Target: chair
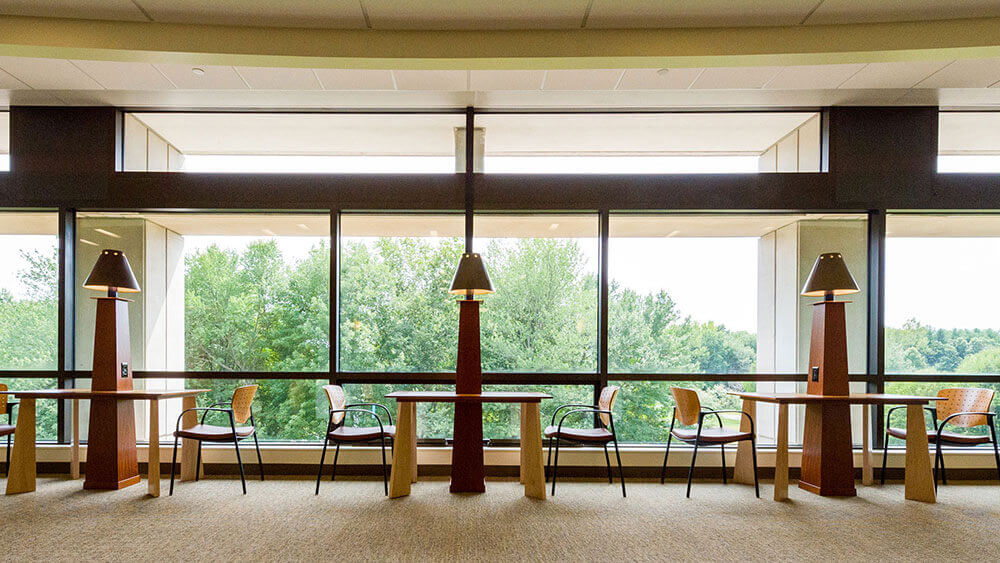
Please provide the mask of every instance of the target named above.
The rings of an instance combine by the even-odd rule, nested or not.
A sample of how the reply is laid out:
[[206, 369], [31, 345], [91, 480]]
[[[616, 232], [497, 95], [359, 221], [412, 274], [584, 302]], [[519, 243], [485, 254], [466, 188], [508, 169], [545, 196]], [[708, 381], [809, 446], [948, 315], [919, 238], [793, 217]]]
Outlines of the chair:
[[[1000, 479], [1000, 450], [998, 446], [994, 422], [995, 414], [989, 410], [994, 394], [993, 390], [981, 388], [947, 388], [939, 391], [937, 395], [947, 400], [937, 401], [934, 407], [923, 407], [933, 415], [933, 429], [927, 429], [928, 442], [935, 445], [935, 461], [934, 476], [936, 489], [938, 468], [940, 464], [942, 484], [946, 484], [945, 467], [941, 444], [960, 447], [971, 447], [989, 443], [993, 444], [998, 475]], [[893, 428], [890, 423], [892, 413], [905, 406], [897, 406], [888, 410], [886, 421], [887, 427], [883, 452], [881, 482], [885, 483], [888, 442], [890, 436], [906, 440], [906, 428]], [[966, 428], [985, 425], [989, 427], [990, 435], [968, 435], [945, 431], [945, 424]]]
[[[598, 444], [603, 445], [607, 466], [609, 484], [613, 483], [611, 466], [607, 448], [608, 442], [613, 442], [617, 459], [623, 497], [626, 497], [626, 489], [612, 412], [620, 388], [616, 386], [607, 386], [602, 389], [597, 405], [573, 404], [561, 405], [554, 411], [550, 425], [544, 429], [543, 435], [549, 439], [549, 448], [547, 466], [551, 466], [552, 484], [552, 495], [555, 496], [560, 441], [565, 440], [589, 445]], [[598, 414], [599, 426], [585, 429], [563, 427], [564, 422], [568, 417], [582, 414]], [[564, 409], [571, 409], [560, 418], [557, 426], [555, 422], [556, 416]], [[555, 461], [554, 466], [552, 458], [553, 438], [555, 445]]]
[[[170, 496], [173, 492], [178, 443], [180, 438], [198, 440], [198, 451], [195, 480], [199, 480], [200, 475], [202, 442], [232, 442], [235, 446], [237, 461], [239, 465], [243, 494], [246, 495], [246, 479], [239, 448], [239, 442], [252, 436], [254, 440], [258, 459], [261, 480], [264, 480], [263, 466], [252, 408], [252, 401], [258, 389], [258, 385], [239, 386], [234, 392], [230, 403], [217, 403], [207, 407], [196, 407], [184, 410], [178, 418], [174, 434], [175, 440], [171, 469]], [[192, 427], [182, 430], [180, 426], [185, 413], [193, 411], [204, 411], [199, 423]], [[220, 412], [228, 415], [229, 426], [206, 425], [205, 420], [209, 412]], [[249, 421], [250, 426], [236, 426]], [[229, 408], [221, 408], [227, 404]]]
[[[369, 442], [377, 440], [381, 443], [383, 479], [385, 492], [388, 496], [388, 476], [385, 447], [386, 438], [390, 443], [390, 447], [394, 450], [395, 427], [392, 421], [391, 413], [387, 407], [376, 403], [360, 403], [346, 404], [346, 394], [340, 385], [323, 385], [329, 404], [329, 419], [319, 466], [315, 494], [319, 495], [319, 489], [327, 447], [332, 441], [336, 446], [331, 481], [335, 480], [338, 455], [341, 443], [352, 443]], [[347, 413], [359, 413], [368, 415], [374, 418], [378, 426], [360, 427], [349, 427], [344, 425]], [[384, 410], [388, 419], [388, 425], [384, 424], [380, 416], [375, 411], [358, 408], [364, 406]]]
[[[674, 387], [671, 390], [675, 403], [661, 475], [661, 484], [665, 483], [665, 476], [671, 441], [674, 436], [684, 442], [694, 445], [688, 477], [686, 498], [690, 498], [691, 485], [698, 447], [719, 445], [721, 450], [723, 484], [727, 483], [725, 459], [725, 444], [749, 440], [751, 444], [751, 457], [753, 461], [755, 486], [755, 495], [759, 499], [759, 485], [756, 455], [754, 423], [753, 418], [747, 413], [740, 410], [710, 410], [701, 406], [697, 392], [690, 389]], [[750, 432], [745, 432], [724, 427], [720, 413], [740, 413], [750, 421]], [[720, 428], [704, 428], [704, 418], [709, 415], [714, 415]], [[697, 425], [697, 429], [693, 430], [674, 427], [678, 420], [685, 426]]]
[[[12, 437], [15, 432], [15, 428], [13, 417], [13, 409], [18, 403], [8, 400], [8, 395], [2, 394], [0, 397], [0, 415], [7, 413], [7, 424], [0, 424], [0, 437], [6, 436], [7, 445], [6, 452], [6, 461], [4, 475], [8, 475], [10, 467], [11, 443]], [[5, 384], [0, 383], [0, 391], [7, 391], [9, 387]]]

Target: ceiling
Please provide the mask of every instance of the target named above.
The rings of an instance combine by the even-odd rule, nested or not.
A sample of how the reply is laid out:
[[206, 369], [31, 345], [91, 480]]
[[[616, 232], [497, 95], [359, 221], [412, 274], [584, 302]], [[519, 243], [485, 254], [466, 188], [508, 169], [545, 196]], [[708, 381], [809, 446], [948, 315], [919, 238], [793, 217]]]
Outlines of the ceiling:
[[541, 2], [534, 0], [405, 0], [164, 0], [0, 0], [0, 14], [26, 16], [171, 23], [348, 29], [527, 29], [773, 26], [836, 24], [968, 18], [1000, 16], [1000, 2], [993, 0], [900, 0], [877, 2], [866, 0], [759, 0], [740, 2], [729, 0], [548, 0]]

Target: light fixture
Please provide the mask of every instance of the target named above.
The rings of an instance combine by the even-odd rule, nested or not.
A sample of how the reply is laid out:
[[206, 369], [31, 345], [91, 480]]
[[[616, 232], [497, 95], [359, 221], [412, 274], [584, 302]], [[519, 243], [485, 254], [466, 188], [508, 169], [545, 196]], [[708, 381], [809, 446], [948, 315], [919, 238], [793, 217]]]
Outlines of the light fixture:
[[206, 72], [203, 68], [197, 67], [193, 67], [192, 69], [192, 73], [197, 76], [202, 76], [206, 74]]
[[100, 228], [95, 228], [94, 231], [105, 235], [114, 238], [121, 238], [121, 236], [113, 232]]
[[115, 298], [118, 291], [132, 293], [139, 292], [140, 289], [124, 253], [119, 250], [107, 249], [103, 250], [86, 281], [82, 286], [87, 289], [102, 291], [108, 291], [108, 298]]
[[559, 223], [552, 223], [551, 225], [550, 223], [549, 229], [550, 231], [554, 231], [558, 229], [559, 227]]
[[674, 230], [672, 231], [666, 235], [667, 237], [668, 238], [677, 236], [681, 232], [678, 230]]
[[263, 233], [269, 236], [276, 236], [274, 232], [272, 230], [264, 228], [261, 229]]
[[438, 231], [433, 229], [429, 231], [430, 236], [433, 237], [437, 237], [438, 235]]
[[801, 295], [806, 296], [823, 296], [826, 301], [832, 301], [836, 295], [845, 295], [859, 292], [858, 286], [843, 260], [841, 253], [823, 253], [816, 260], [805, 285], [802, 290]]
[[78, 241], [82, 243], [93, 246], [99, 246], [98, 243], [85, 239], [82, 238]]
[[668, 74], [670, 70], [671, 69], [665, 68], [661, 68], [656, 71], [656, 73], [660, 76], [664, 76]]
[[297, 226], [303, 230], [309, 230], [309, 228], [306, 224], [300, 223]]

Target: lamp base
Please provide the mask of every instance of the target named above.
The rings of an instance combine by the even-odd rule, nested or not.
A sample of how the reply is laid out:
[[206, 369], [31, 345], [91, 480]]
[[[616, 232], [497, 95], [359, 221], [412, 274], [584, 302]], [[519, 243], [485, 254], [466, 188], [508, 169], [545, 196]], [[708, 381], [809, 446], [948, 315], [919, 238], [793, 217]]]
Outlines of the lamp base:
[[483, 443], [482, 409], [482, 403], [455, 403], [451, 480], [450, 493], [481, 493], [486, 491]]

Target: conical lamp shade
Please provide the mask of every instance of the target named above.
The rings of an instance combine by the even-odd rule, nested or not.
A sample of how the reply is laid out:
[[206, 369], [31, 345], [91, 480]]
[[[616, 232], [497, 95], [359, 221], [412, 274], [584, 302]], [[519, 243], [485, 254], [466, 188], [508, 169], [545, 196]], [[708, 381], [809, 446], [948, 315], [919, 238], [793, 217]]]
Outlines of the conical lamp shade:
[[478, 253], [464, 253], [461, 258], [450, 287], [450, 294], [472, 294], [477, 295], [494, 293], [493, 287], [481, 257]]
[[859, 292], [858, 285], [848, 269], [840, 253], [823, 253], [817, 259], [800, 295], [808, 296], [845, 295]]
[[124, 253], [120, 250], [104, 249], [83, 286], [87, 289], [106, 291], [113, 288], [121, 292], [139, 292], [140, 288]]

